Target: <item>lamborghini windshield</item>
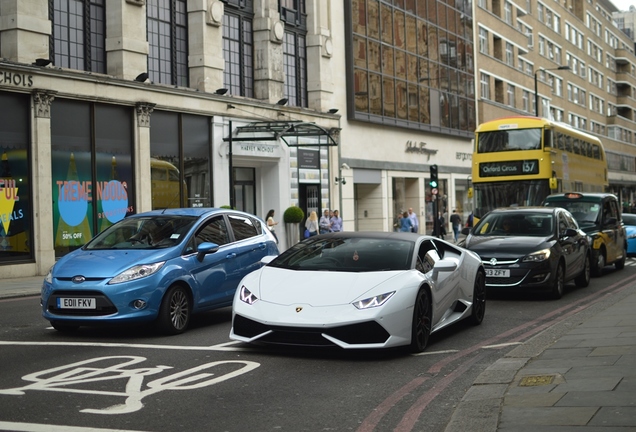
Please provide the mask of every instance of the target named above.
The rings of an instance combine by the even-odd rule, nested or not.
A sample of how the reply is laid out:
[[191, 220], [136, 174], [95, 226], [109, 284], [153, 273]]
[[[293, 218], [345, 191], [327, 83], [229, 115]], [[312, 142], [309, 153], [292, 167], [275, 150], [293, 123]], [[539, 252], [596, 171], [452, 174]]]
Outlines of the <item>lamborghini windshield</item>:
[[298, 243], [286, 251], [268, 265], [273, 267], [296, 270], [358, 272], [405, 270], [410, 269], [413, 253], [414, 243], [408, 240], [352, 237], [353, 238], [341, 237], [314, 237]]

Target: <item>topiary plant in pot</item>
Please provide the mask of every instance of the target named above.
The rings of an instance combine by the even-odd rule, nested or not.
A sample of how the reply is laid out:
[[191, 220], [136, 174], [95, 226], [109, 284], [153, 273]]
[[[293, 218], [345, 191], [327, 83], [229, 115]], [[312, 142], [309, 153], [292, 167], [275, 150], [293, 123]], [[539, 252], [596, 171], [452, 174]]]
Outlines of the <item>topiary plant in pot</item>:
[[305, 215], [302, 209], [296, 206], [292, 206], [287, 208], [283, 214], [283, 220], [285, 224], [285, 229], [288, 247], [290, 247], [298, 242], [300, 238], [300, 229], [299, 224], [304, 219]]

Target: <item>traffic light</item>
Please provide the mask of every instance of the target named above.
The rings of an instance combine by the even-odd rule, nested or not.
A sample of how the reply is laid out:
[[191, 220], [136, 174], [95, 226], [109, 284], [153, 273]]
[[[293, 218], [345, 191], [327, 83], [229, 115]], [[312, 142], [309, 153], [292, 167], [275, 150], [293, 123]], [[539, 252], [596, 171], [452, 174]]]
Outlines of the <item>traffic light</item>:
[[431, 188], [437, 188], [438, 186], [438, 166], [435, 164], [430, 166], [430, 179], [429, 184]]

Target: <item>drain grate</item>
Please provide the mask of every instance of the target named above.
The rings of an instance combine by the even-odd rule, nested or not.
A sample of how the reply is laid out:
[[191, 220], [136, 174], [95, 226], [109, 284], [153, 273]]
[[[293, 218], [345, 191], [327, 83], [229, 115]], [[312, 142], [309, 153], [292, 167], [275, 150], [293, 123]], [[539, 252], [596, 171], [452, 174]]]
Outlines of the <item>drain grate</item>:
[[530, 387], [531, 386], [539, 386], [552, 384], [555, 378], [555, 375], [536, 375], [534, 376], [527, 376], [522, 378], [518, 386]]

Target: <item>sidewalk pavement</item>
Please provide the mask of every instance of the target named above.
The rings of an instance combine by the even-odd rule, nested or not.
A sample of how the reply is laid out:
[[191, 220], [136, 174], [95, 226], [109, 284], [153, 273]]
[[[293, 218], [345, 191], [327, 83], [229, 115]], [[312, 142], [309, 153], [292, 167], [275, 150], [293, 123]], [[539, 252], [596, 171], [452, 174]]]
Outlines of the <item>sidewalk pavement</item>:
[[45, 276], [28, 276], [30, 277], [18, 278], [14, 278], [2, 279], [0, 282], [0, 299], [3, 298], [19, 297], [40, 295], [40, 293], [43, 282]]
[[513, 350], [481, 373], [456, 408], [445, 432], [536, 432], [569, 432], [574, 431], [601, 432], [636, 431], [636, 284], [622, 291], [611, 295], [554, 325]]
[[[511, 351], [480, 374], [456, 408], [446, 428], [446, 432], [557, 432], [585, 431], [590, 432], [636, 431], [636, 285], [607, 297], [554, 325]], [[0, 298], [39, 295], [44, 276], [29, 277], [3, 280], [0, 289]]]

